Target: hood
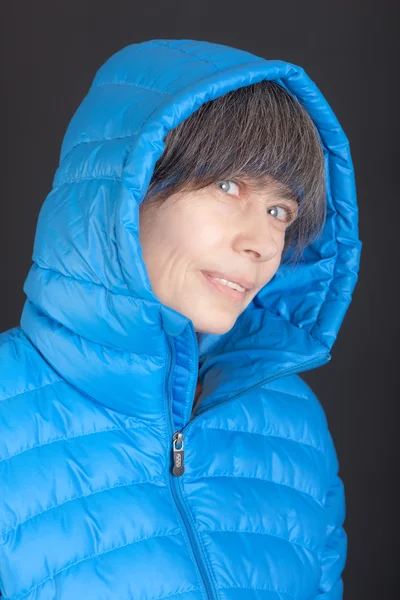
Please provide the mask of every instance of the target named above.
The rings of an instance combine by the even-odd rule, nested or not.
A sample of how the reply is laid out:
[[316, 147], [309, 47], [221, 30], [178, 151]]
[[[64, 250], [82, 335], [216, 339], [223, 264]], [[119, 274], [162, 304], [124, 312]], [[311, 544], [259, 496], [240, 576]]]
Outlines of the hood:
[[[182, 415], [188, 417], [199, 373], [203, 390], [198, 412], [281, 374], [298, 373], [327, 363], [357, 280], [362, 243], [358, 238], [358, 219], [354, 173], [348, 140], [326, 99], [301, 67], [284, 61], [265, 59], [238, 49], [205, 41], [157, 39], [131, 45], [114, 54], [98, 71], [89, 90], [68, 126], [62, 145], [59, 165], [50, 191], [40, 211], [32, 257], [33, 263], [23, 287], [27, 297], [21, 317], [21, 328], [45, 358], [61, 376], [97, 402], [143, 419], [157, 420], [164, 411], [165, 384], [170, 364], [171, 337], [176, 351], [174, 393]], [[231, 330], [224, 335], [200, 334], [198, 343], [191, 320], [161, 303], [151, 289], [139, 242], [139, 206], [146, 193], [156, 162], [163, 152], [165, 135], [205, 103], [238, 88], [265, 79], [274, 80], [302, 102], [320, 132], [325, 158], [328, 212], [323, 234], [305, 251], [303, 261], [294, 268], [284, 264], [242, 313]]]

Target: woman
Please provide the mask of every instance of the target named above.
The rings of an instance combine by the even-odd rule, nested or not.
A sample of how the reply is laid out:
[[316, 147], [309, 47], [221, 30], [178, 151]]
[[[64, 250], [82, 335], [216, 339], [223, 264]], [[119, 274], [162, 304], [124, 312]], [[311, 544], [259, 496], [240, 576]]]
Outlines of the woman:
[[354, 177], [348, 141], [326, 100], [300, 67], [281, 61], [264, 59], [228, 46], [193, 40], [152, 40], [122, 49], [104, 64], [67, 129], [52, 189], [40, 211], [31, 269], [23, 287], [27, 297], [19, 325], [0, 336], [0, 471], [3, 489], [0, 498], [0, 590], [8, 600], [87, 599], [222, 599], [337, 600], [342, 597], [346, 547], [344, 490], [333, 442], [321, 404], [299, 373], [327, 364], [357, 278], [361, 246], [357, 233], [357, 210]]

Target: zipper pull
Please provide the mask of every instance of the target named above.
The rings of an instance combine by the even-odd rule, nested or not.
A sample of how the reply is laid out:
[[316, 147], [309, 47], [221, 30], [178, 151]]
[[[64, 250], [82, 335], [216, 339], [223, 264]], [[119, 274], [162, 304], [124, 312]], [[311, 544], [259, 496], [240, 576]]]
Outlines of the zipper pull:
[[[183, 439], [184, 437], [182, 432], [176, 431], [173, 436], [173, 463], [174, 465], [171, 473], [175, 476], [181, 476], [184, 472], [184, 444]], [[179, 449], [176, 445], [177, 443], [180, 444]]]

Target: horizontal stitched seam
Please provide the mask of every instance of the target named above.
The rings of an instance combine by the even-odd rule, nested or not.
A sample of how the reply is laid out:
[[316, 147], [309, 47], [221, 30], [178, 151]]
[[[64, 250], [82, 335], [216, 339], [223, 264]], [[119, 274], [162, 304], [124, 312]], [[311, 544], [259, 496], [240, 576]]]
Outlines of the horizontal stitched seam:
[[227, 589], [246, 589], [253, 590], [268, 591], [276, 593], [283, 594], [294, 600], [296, 600], [296, 597], [289, 593], [285, 591], [275, 588], [271, 588], [263, 586], [264, 587], [254, 586], [223, 586], [225, 587], [221, 587], [217, 588], [220, 590]]
[[115, 177], [103, 175], [99, 176], [92, 176], [80, 178], [70, 179], [64, 179], [60, 182], [59, 182], [52, 188], [52, 192], [56, 191], [56, 190], [64, 185], [76, 184], [83, 182], [100, 180], [100, 181], [104, 180], [108, 180], [118, 182], [122, 181], [122, 177]]
[[206, 429], [211, 429], [219, 431], [233, 432], [244, 433], [255, 435], [259, 435], [263, 437], [272, 437], [282, 439], [302, 445], [311, 448], [315, 450], [323, 456], [326, 457], [322, 449], [314, 445], [301, 441], [281, 435], [264, 433], [258, 432], [254, 432], [246, 430], [232, 429], [228, 429], [220, 427], [213, 427], [208, 425], [201, 428]]
[[53, 385], [57, 383], [66, 383], [65, 380], [61, 379], [57, 379], [52, 382], [50, 382], [36, 388], [24, 391], [14, 395], [8, 397], [3, 399], [2, 401], [10, 400], [27, 394], [35, 392], [48, 386]]
[[149, 536], [111, 548], [102, 552], [88, 556], [54, 573], [50, 576], [46, 578], [39, 583], [17, 599], [17, 600], [21, 600], [28, 595], [38, 588], [42, 586], [47, 580], [53, 579], [60, 574], [68, 570], [81, 563], [103, 555], [108, 553], [128, 546], [136, 543], [158, 537], [166, 537], [176, 535], [181, 535], [181, 531], [175, 531], [165, 534], [153, 535]]
[[[270, 392], [275, 392], [281, 395], [287, 396], [293, 399], [294, 398], [299, 399], [310, 400], [309, 395], [304, 394], [300, 394], [296, 392], [291, 392], [283, 390], [278, 388], [274, 388], [273, 386], [276, 381], [266, 381], [264, 389]], [[287, 376], [287, 378], [296, 377], [300, 376], [296, 373], [292, 373]]]
[[95, 89], [103, 87], [111, 86], [134, 87], [145, 90], [146, 91], [152, 92], [164, 95], [172, 96], [175, 95], [169, 92], [163, 91], [153, 88], [147, 87], [131, 82], [105, 82], [107, 83], [102, 83], [93, 87], [92, 89]]
[[54, 438], [44, 443], [40, 444], [36, 444], [9, 456], [1, 461], [0, 459], [0, 464], [31, 450], [39, 448], [53, 444], [62, 441], [66, 441], [73, 440], [92, 435], [113, 431], [126, 431], [137, 428], [142, 427], [148, 427], [148, 425], [143, 422], [138, 422], [131, 426], [125, 427], [110, 427], [103, 429], [83, 433], [67, 437], [62, 437]]
[[39, 269], [41, 269], [45, 271], [49, 271], [61, 277], [72, 281], [89, 285], [94, 286], [100, 288], [117, 297], [124, 297], [129, 298], [135, 301], [144, 301], [136, 298], [130, 294], [124, 294], [115, 292], [101, 283], [96, 283], [92, 281], [81, 278], [74, 277], [65, 274], [53, 268], [47, 266], [43, 266], [43, 263], [38, 264], [35, 260], [35, 263]]
[[198, 533], [212, 533], [216, 532], [229, 533], [239, 533], [261, 535], [270, 536], [275, 537], [286, 542], [290, 544], [296, 545], [308, 551], [318, 555], [318, 549], [309, 546], [304, 543], [291, 540], [278, 534], [265, 531], [259, 532], [255, 531], [251, 531], [240, 529], [216, 529], [198, 529]]
[[[39, 269], [46, 270], [51, 272], [58, 276], [72, 281], [97, 287], [106, 291], [116, 297], [124, 297], [132, 299], [134, 302], [158, 307], [160, 302], [154, 302], [130, 295], [115, 293], [103, 285], [92, 282], [88, 280], [75, 278], [64, 274], [52, 268], [46, 267], [41, 264], [35, 263]], [[140, 356], [147, 356], [151, 357], [164, 358], [163, 354], [160, 355], [152, 353], [150, 354], [126, 349], [122, 350], [117, 346], [113, 346], [102, 342], [102, 347], [110, 348], [124, 354], [128, 354]], [[82, 335], [78, 334], [61, 323], [58, 323], [64, 328], [93, 344], [97, 344], [98, 343]], [[41, 311], [46, 317], [52, 319], [48, 314]], [[30, 303], [36, 306], [31, 300]]]
[[[103, 492], [109, 491], [116, 488], [123, 487], [129, 487], [129, 486], [145, 484], [158, 485], [155, 480], [145, 480], [143, 481], [135, 481], [127, 483], [121, 484], [117, 484], [113, 486], [100, 489], [93, 492], [70, 498], [68, 498], [62, 502], [58, 504], [51, 506], [43, 511], [37, 513], [18, 523], [2, 534], [0, 535], [0, 539], [4, 538], [11, 532], [30, 520], [42, 515], [51, 510], [53, 510], [69, 502], [81, 499], [90, 497]], [[161, 481], [163, 487], [165, 487], [165, 482]]]
[[200, 592], [199, 588], [192, 588], [192, 589], [180, 592], [176, 592], [155, 598], [154, 600], [162, 600], [165, 598], [170, 598], [172, 597], [195, 592]]
[[82, 141], [71, 147], [62, 159], [62, 164], [66, 160], [73, 151], [77, 148], [84, 145], [94, 144], [98, 144], [100, 142], [110, 141], [125, 140], [135, 135], [140, 132], [140, 129], [132, 132], [128, 134], [122, 136], [118, 136], [110, 137], [100, 138], [84, 141]]
[[167, 48], [172, 51], [181, 53], [191, 57], [195, 58], [200, 61], [209, 64], [215, 68], [219, 73], [221, 71], [220, 70], [214, 63], [207, 59], [199, 56], [197, 54], [193, 54], [187, 51], [180, 48], [174, 48], [172, 47], [168, 44], [164, 44], [152, 42], [152, 45], [155, 46], [163, 48]]
[[[132, 300], [138, 304], [142, 303], [143, 304], [159, 306], [159, 302], [152, 302], [139, 297], [133, 296], [130, 294], [123, 294], [115, 292], [108, 288], [104, 285], [80, 278], [73, 277], [65, 274], [55, 269], [35, 262], [38, 268], [45, 271], [49, 271], [63, 278], [76, 282], [93, 286], [100, 288], [104, 290], [108, 293], [114, 296], [128, 298]], [[142, 353], [134, 352], [130, 353], [138, 354], [146, 356], [153, 356], [162, 357], [165, 355], [158, 355]]]
[[185, 480], [181, 483], [187, 483], [196, 482], [202, 479], [212, 478], [214, 477], [238, 479], [242, 478], [247, 479], [255, 479], [259, 481], [264, 481], [276, 485], [280, 485], [294, 490], [299, 493], [303, 494], [310, 497], [314, 500], [320, 505], [323, 505], [322, 500], [310, 493], [299, 489], [286, 483], [283, 483], [272, 480], [259, 477], [255, 477], [243, 475], [237, 475], [215, 474], [210, 475], [206, 475], [199, 477], [195, 477], [191, 478], [183, 476]]
[[[66, 329], [67, 331], [71, 333], [75, 336], [87, 342], [96, 346], [101, 346], [103, 350], [106, 348], [112, 350], [120, 355], [137, 356], [147, 356], [151, 358], [165, 358], [164, 355], [153, 354], [143, 353], [136, 351], [128, 349], [121, 349], [120, 347], [107, 344], [103, 342], [100, 343], [82, 335], [77, 333], [58, 321], [56, 321], [60, 328]], [[43, 314], [47, 318], [54, 321], [55, 319], [44, 312], [32, 302], [30, 300], [28, 301]]]

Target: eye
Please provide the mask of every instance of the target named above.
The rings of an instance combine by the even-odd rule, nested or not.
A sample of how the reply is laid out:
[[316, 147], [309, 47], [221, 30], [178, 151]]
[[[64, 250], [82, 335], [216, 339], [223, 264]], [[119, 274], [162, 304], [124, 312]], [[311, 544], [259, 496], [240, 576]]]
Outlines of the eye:
[[[290, 223], [295, 220], [296, 214], [293, 209], [286, 205], [275, 205], [267, 209], [267, 211], [275, 211], [277, 220], [287, 223]], [[240, 193], [240, 189], [239, 184], [234, 181], [230, 180], [224, 180], [216, 182], [216, 185], [222, 190], [231, 195], [239, 195]], [[237, 193], [235, 194], [234, 191], [236, 187]], [[280, 219], [279, 214], [283, 215]], [[283, 212], [279, 213], [279, 210]]]
[[222, 181], [216, 182], [216, 185], [222, 189], [222, 190], [228, 192], [226, 193], [232, 194], [232, 185], [234, 190], [235, 186], [239, 194], [239, 185], [234, 182], [230, 180], [224, 180]]
[[278, 209], [282, 210], [284, 214], [282, 218], [277, 217], [278, 220], [289, 223], [293, 220], [295, 215], [292, 209], [291, 210], [288, 206], [282, 205], [284, 206], [278, 205], [276, 205], [271, 207], [267, 210], [269, 211], [273, 210], [277, 213]]

